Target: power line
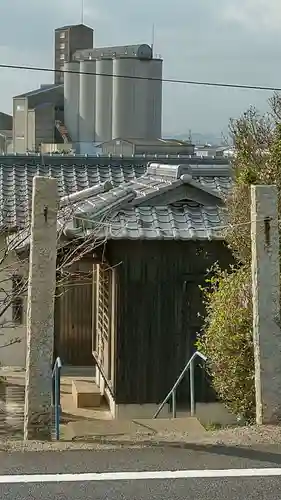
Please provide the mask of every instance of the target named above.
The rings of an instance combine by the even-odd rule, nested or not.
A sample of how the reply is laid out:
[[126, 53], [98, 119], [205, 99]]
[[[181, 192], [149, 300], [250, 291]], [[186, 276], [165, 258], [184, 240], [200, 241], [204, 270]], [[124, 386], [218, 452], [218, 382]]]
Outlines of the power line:
[[211, 87], [228, 88], [236, 89], [253, 90], [267, 91], [274, 92], [281, 92], [281, 87], [250, 85], [234, 84], [219, 82], [202, 81], [184, 80], [180, 79], [156, 78], [139, 76], [117, 75], [106, 73], [91, 72], [79, 71], [68, 70], [62, 69], [58, 70], [50, 68], [32, 66], [16, 65], [0, 64], [0, 68], [5, 69], [11, 69], [33, 71], [37, 71], [51, 73], [67, 73], [91, 75], [100, 76], [106, 76], [118, 78], [129, 79], [143, 80], [156, 81], [161, 81], [164, 83], [168, 83], [188, 85]]

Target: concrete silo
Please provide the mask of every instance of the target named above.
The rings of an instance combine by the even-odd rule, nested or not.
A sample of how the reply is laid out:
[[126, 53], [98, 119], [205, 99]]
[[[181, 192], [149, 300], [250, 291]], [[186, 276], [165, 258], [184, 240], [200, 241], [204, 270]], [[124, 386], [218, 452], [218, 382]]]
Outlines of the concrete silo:
[[[161, 123], [162, 117], [161, 113], [162, 101], [162, 82], [151, 82], [150, 78], [156, 78], [159, 74], [159, 60], [154, 60], [142, 58], [124, 58], [115, 59], [113, 63], [113, 107], [112, 130], [112, 137], [135, 138], [152, 139], [161, 137]], [[159, 113], [159, 105], [160, 107], [160, 116]]]
[[80, 61], [80, 78], [79, 101], [79, 142], [84, 143], [90, 143], [95, 141], [95, 116], [96, 80], [96, 61], [88, 61]]
[[94, 140], [104, 142], [112, 140], [112, 79], [113, 63], [112, 59], [100, 59], [96, 61], [96, 139]]
[[79, 84], [80, 74], [79, 76], [80, 67], [79, 63], [75, 62], [69, 62], [64, 64], [64, 123], [66, 127], [71, 138], [72, 142], [79, 142]]
[[[116, 138], [120, 137], [125, 138], [137, 138], [142, 137], [143, 133], [142, 126], [146, 112], [146, 79], [140, 80], [135, 77], [144, 76], [141, 71], [145, 72], [145, 61], [140, 61], [135, 58], [124, 58], [115, 59], [113, 62], [113, 94], [112, 137]], [[142, 109], [138, 108], [141, 101], [143, 105]], [[144, 64], [143, 71], [138, 65]]]
[[151, 139], [161, 138], [162, 134], [162, 107], [163, 65], [163, 61], [160, 59], [153, 59], [148, 62], [149, 66], [148, 94], [148, 103], [147, 126], [147, 136]]

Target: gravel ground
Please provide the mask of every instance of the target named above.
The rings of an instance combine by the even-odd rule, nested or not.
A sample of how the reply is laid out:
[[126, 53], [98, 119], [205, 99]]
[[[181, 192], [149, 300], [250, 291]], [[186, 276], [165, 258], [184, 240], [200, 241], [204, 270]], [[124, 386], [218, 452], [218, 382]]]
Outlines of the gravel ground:
[[46, 443], [42, 442], [4, 441], [0, 441], [0, 451], [4, 452], [23, 451], [57, 451], [89, 449], [107, 449], [130, 448], [138, 448], [181, 444], [192, 443], [211, 445], [240, 446], [247, 446], [281, 444], [281, 426], [263, 426], [261, 427], [253, 426], [251, 427], [241, 427], [211, 431], [207, 431], [201, 435], [193, 436], [187, 435], [183, 433], [159, 433], [153, 436], [141, 435], [129, 435], [102, 437], [85, 437], [73, 442], [54, 442]]

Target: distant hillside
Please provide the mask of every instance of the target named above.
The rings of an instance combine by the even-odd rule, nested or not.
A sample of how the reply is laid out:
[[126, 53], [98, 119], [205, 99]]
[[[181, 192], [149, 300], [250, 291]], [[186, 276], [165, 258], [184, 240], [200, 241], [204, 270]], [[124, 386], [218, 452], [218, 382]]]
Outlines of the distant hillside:
[[[214, 145], [219, 145], [224, 144], [223, 138], [221, 134], [220, 136], [210, 133], [205, 133], [207, 134], [192, 132], [191, 137], [192, 135], [192, 140], [193, 144], [206, 144], [206, 143]], [[177, 139], [180, 140], [189, 140], [189, 135], [188, 133], [184, 134], [185, 133], [181, 134], [165, 134], [164, 137]]]

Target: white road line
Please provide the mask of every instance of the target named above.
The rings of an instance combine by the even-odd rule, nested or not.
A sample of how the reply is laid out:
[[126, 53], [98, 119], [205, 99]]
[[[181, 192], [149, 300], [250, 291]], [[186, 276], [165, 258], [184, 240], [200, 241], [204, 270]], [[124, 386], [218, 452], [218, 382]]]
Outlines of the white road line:
[[53, 483], [76, 482], [116, 481], [145, 480], [161, 480], [182, 479], [205, 478], [221, 478], [244, 477], [266, 477], [281, 476], [281, 468], [259, 468], [255, 469], [240, 469], [204, 470], [187, 470], [165, 471], [145, 471], [123, 472], [83, 473], [54, 474], [6, 475], [0, 476], [0, 483], [4, 484], [27, 483]]

